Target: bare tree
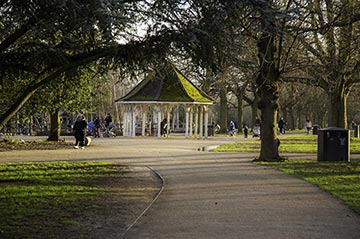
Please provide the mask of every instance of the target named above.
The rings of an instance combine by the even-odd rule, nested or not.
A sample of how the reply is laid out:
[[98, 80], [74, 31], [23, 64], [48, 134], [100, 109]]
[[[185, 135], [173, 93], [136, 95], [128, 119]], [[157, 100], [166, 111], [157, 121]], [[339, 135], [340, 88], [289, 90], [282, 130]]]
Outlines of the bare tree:
[[308, 10], [311, 14], [310, 21], [306, 24], [311, 30], [299, 38], [307, 51], [309, 58], [311, 59], [312, 65], [306, 68], [306, 74], [308, 77], [308, 84], [316, 85], [322, 88], [328, 94], [328, 125], [338, 127], [347, 128], [347, 98], [353, 86], [360, 81], [360, 55], [359, 51], [360, 43], [360, 28], [359, 17], [360, 3], [355, 0], [316, 0], [309, 3]]

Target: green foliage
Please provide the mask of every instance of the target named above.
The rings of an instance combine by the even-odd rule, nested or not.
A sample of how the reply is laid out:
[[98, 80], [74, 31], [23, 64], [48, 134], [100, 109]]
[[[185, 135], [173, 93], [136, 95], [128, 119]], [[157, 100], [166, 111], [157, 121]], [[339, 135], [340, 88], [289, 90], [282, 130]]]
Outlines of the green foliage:
[[[87, 69], [80, 69], [76, 72], [66, 74], [50, 84], [37, 91], [31, 99], [27, 103], [24, 109], [29, 113], [41, 112], [45, 113], [60, 109], [65, 111], [74, 112], [83, 112], [83, 113], [94, 110], [94, 106], [96, 106], [96, 100], [102, 93], [95, 90], [105, 82], [106, 78], [98, 76], [94, 73], [95, 67], [93, 67], [93, 70]], [[96, 95], [94, 96], [95, 91]]]
[[270, 166], [275, 166], [286, 173], [293, 174], [307, 181], [312, 183], [329, 192], [346, 203], [351, 208], [360, 214], [360, 163], [358, 162], [347, 163], [337, 162], [320, 162], [297, 160], [290, 160], [280, 163], [260, 163], [261, 165]]
[[[79, 163], [57, 162], [40, 162], [36, 163], [12, 163], [0, 164], [0, 208], [1, 212], [0, 223], [0, 238], [59, 238], [59, 232], [69, 226], [80, 223], [74, 219], [77, 215], [94, 206], [98, 207], [102, 205], [95, 200], [104, 196], [108, 189], [99, 186], [102, 180], [109, 178], [114, 178], [128, 171], [128, 169], [123, 167], [104, 163]], [[77, 238], [75, 234], [73, 238]]]
[[[85, 99], [90, 95], [93, 75], [101, 73], [108, 67], [112, 57], [99, 61], [100, 57], [85, 61], [89, 56], [98, 54], [103, 48], [112, 46], [125, 37], [127, 31], [131, 31], [132, 25], [136, 22], [134, 13], [137, 13], [136, 1], [126, 3], [113, 0], [103, 2], [94, 0], [84, 1], [73, 0], [57, 1], [6, 1], [1, 4], [0, 45], [0, 125], [7, 117], [11, 117], [17, 109], [18, 105], [22, 105], [33, 92], [39, 89], [38, 84], [44, 88], [24, 111], [27, 115], [36, 110], [43, 112], [47, 109], [71, 108], [75, 107], [84, 109]], [[52, 75], [56, 75], [57, 81], [50, 84], [43, 80]], [[68, 65], [71, 70], [59, 70]], [[84, 76], [91, 71], [92, 76]], [[82, 84], [76, 84], [80, 79], [82, 79]], [[92, 61], [94, 65], [88, 65]], [[87, 78], [85, 83], [83, 78]]]

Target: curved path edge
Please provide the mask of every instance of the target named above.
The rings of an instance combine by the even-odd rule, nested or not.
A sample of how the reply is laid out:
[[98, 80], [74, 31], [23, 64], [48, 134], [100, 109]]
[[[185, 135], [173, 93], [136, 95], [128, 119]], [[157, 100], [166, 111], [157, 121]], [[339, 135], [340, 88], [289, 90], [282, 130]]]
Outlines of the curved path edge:
[[[164, 189], [165, 185], [165, 180], [161, 175], [160, 173], [159, 173], [149, 166], [143, 166], [149, 169], [161, 182], [161, 186], [159, 190], [152, 201], [149, 204], [140, 214], [125, 230], [122, 234], [122, 236], [126, 235], [126, 234], [140, 219], [153, 205], [157, 200], [160, 196]], [[133, 165], [129, 165], [127, 166], [131, 166]]]

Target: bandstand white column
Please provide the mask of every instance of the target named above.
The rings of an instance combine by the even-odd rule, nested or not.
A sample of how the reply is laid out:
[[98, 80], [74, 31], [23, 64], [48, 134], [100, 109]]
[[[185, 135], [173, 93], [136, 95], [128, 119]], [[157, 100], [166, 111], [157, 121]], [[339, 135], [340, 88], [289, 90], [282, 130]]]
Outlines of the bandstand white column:
[[200, 120], [199, 124], [200, 128], [200, 135], [198, 136], [203, 137], [204, 135], [204, 120], [203, 107], [201, 106], [199, 106], [199, 112], [200, 110], [199, 114]]
[[122, 131], [123, 135], [123, 136], [127, 136], [126, 133], [127, 116], [127, 110], [125, 106], [124, 109], [124, 113], [122, 121], [123, 121], [122, 126], [123, 124], [123, 130], [122, 128], [123, 132]]
[[126, 107], [125, 122], [125, 128], [124, 130], [125, 136], [130, 136], [130, 131], [131, 115], [131, 107], [129, 106]]
[[161, 111], [160, 106], [157, 110], [157, 137], [160, 138], [161, 136]]
[[134, 105], [132, 106], [131, 117], [131, 137], [135, 137], [136, 135], [136, 106]]
[[166, 130], [167, 136], [169, 135], [170, 131], [170, 127], [171, 127], [170, 123], [171, 111], [172, 106], [170, 105], [166, 107], [167, 119], [167, 125]]
[[205, 126], [204, 131], [205, 129], [204, 137], [207, 138], [208, 138], [208, 131], [209, 115], [208, 106], [203, 106], [205, 115], [204, 118], [204, 124]]
[[169, 128], [173, 131], [174, 131], [176, 123], [177, 118], [175, 117], [177, 117], [176, 112], [176, 107], [172, 112], [172, 119], [173, 119], [171, 123], [171, 128]]
[[194, 111], [194, 107], [192, 106], [193, 107], [189, 107], [189, 109], [190, 113], [189, 111], [190, 116], [189, 123], [187, 124], [189, 127], [189, 135], [190, 137], [193, 136], [193, 119]]
[[186, 106], [185, 108], [184, 106], [185, 112], [185, 137], [188, 138], [189, 136], [189, 112], [190, 108]]
[[194, 136], [196, 137], [198, 135], [199, 131], [199, 110], [197, 106], [195, 106], [194, 109], [195, 119], [195, 123]]
[[146, 121], [147, 111], [146, 113], [147, 109], [147, 106], [143, 105], [141, 108], [142, 112], [142, 135], [143, 137], [146, 136]]
[[180, 124], [180, 120], [179, 117], [180, 117], [179, 113], [180, 109], [178, 105], [176, 108], [176, 126], [175, 124], [176, 129], [179, 129], [180, 125], [179, 127]]

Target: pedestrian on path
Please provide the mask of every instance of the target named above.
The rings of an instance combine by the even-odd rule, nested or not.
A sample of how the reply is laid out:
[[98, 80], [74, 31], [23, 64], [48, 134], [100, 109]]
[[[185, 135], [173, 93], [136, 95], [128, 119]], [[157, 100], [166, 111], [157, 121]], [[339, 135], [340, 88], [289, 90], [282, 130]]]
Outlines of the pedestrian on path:
[[305, 125], [307, 133], [308, 134], [309, 134], [312, 127], [311, 121], [308, 119], [307, 118]]
[[229, 124], [229, 132], [230, 136], [234, 136], [235, 134], [235, 123], [232, 121], [230, 121]]
[[85, 133], [87, 125], [87, 123], [84, 116], [81, 114], [78, 116], [73, 128], [75, 140], [75, 143], [74, 148], [78, 150], [79, 146], [83, 149], [85, 148]]
[[279, 133], [281, 134], [285, 134], [285, 127], [286, 125], [284, 119], [281, 117], [278, 123]]
[[244, 125], [244, 138], [248, 138], [248, 132], [249, 130], [247, 125]]

